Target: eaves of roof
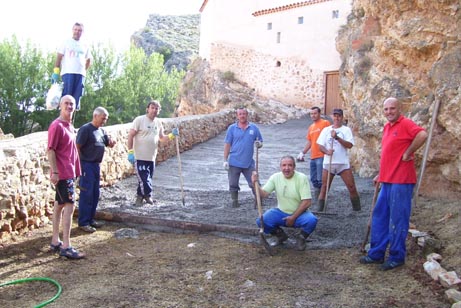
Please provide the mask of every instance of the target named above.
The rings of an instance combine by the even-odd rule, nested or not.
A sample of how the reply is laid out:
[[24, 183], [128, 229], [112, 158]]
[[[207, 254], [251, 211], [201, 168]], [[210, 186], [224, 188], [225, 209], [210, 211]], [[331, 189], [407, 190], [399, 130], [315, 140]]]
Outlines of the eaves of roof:
[[[256, 11], [257, 12], [252, 13], [252, 15], [256, 17], [259, 16], [264, 15], [281, 12], [284, 11], [293, 9], [301, 7], [315, 4], [329, 1], [333, 1], [331, 0], [309, 0], [311, 1], [306, 1], [294, 3], [286, 5], [268, 9]], [[205, 0], [206, 3], [209, 0]]]

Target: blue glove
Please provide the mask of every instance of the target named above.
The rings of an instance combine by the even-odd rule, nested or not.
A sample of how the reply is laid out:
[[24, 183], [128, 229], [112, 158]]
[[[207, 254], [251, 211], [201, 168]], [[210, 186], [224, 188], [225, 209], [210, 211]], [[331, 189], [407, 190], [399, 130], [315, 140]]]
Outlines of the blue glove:
[[177, 128], [173, 128], [172, 133], [173, 135], [177, 137], [178, 135], [179, 137], [179, 129]]
[[57, 83], [59, 79], [59, 75], [60, 71], [59, 67], [55, 67], [53, 70], [53, 74], [52, 74], [51, 78], [53, 82], [53, 83]]
[[136, 163], [135, 162], [134, 150], [129, 150], [128, 153], [128, 161], [132, 164]]

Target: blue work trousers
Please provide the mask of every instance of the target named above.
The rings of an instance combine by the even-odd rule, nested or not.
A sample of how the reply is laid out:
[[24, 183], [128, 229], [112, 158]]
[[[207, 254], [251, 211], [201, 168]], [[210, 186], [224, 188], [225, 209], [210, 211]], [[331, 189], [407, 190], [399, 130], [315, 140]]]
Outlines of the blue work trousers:
[[[276, 228], [281, 227], [286, 227], [286, 222], [285, 218], [291, 215], [284, 212], [277, 208], [272, 208], [263, 213], [264, 229], [264, 233], [269, 234], [273, 232]], [[315, 230], [317, 223], [318, 219], [311, 211], [306, 211], [297, 218], [294, 225], [292, 227], [296, 228], [300, 228], [309, 235]], [[261, 228], [259, 216], [256, 220], [256, 224]]]
[[75, 110], [80, 110], [80, 99], [84, 92], [84, 84], [85, 78], [83, 75], [77, 74], [64, 74], [62, 77], [63, 85], [63, 89], [62, 96], [69, 95], [73, 96], [76, 102]]
[[153, 187], [152, 182], [155, 169], [155, 163], [152, 161], [135, 160], [135, 168], [138, 181], [137, 194], [139, 196], [148, 197], [152, 197]]
[[310, 177], [312, 185], [316, 188], [321, 189], [322, 183], [323, 163], [324, 158], [322, 156], [321, 158], [311, 159], [310, 162]]
[[95, 214], [99, 199], [100, 193], [100, 164], [96, 163], [81, 161], [82, 175], [80, 176], [79, 183], [80, 192], [79, 199], [78, 222], [78, 226], [85, 226], [90, 224], [94, 219]]
[[388, 261], [392, 261], [400, 263], [405, 262], [406, 250], [406, 239], [409, 228], [409, 221], [411, 213], [411, 202], [414, 184], [398, 184], [382, 183], [380, 192], [377, 199], [372, 215], [371, 229], [370, 248], [368, 253], [369, 257], [375, 260], [384, 259], [387, 247], [389, 244], [389, 254]]

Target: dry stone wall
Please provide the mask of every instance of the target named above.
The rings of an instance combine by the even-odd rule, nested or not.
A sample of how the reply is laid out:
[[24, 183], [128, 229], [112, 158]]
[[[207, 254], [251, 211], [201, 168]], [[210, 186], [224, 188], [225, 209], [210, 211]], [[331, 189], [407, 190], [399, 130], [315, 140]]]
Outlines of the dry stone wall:
[[210, 61], [213, 69], [217, 69], [224, 72], [228, 71], [233, 72], [237, 79], [244, 82], [251, 88], [255, 89], [256, 94], [276, 100], [282, 101], [286, 104], [302, 107], [320, 106], [324, 106], [324, 78], [323, 71], [314, 70], [310, 68], [305, 60], [297, 58], [281, 58], [259, 52], [254, 50], [222, 43], [214, 43], [211, 48]]
[[[43, 226], [49, 222], [51, 218], [55, 193], [49, 181], [49, 165], [47, 157], [47, 132], [39, 132], [18, 138], [0, 141], [0, 239], [14, 232], [19, 233]], [[203, 142], [216, 136], [228, 127], [235, 119], [235, 113], [229, 109], [220, 112], [206, 115], [187, 116], [162, 120], [166, 132], [170, 132], [173, 127], [178, 127], [180, 131], [179, 147], [181, 152], [189, 149], [195, 144]], [[101, 186], [110, 185], [134, 173], [133, 167], [127, 160], [127, 137], [131, 124], [122, 124], [105, 127], [106, 131], [118, 142], [114, 148], [107, 148], [101, 167]], [[157, 162], [161, 162], [177, 154], [174, 141], [166, 143], [160, 143]]]

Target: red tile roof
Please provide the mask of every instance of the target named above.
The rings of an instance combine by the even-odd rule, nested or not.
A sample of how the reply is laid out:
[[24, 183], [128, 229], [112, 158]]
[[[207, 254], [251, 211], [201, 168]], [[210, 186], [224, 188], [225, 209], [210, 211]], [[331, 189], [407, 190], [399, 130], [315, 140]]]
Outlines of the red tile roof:
[[[290, 4], [278, 7], [268, 9], [257, 11], [252, 14], [254, 17], [258, 16], [274, 13], [292, 9], [305, 6], [323, 2], [331, 1], [333, 0], [309, 0], [311, 1], [306, 1], [295, 3]], [[199, 11], [202, 12], [207, 4], [208, 0], [204, 0]]]
[[[297, 8], [309, 5], [330, 1], [333, 1], [331, 0], [312, 0], [308, 1], [305, 1], [286, 5], [278, 7], [262, 10], [254, 12], [252, 15], [256, 17], [258, 16], [275, 13], [288, 10]], [[206, 3], [207, 0], [205, 0]]]

